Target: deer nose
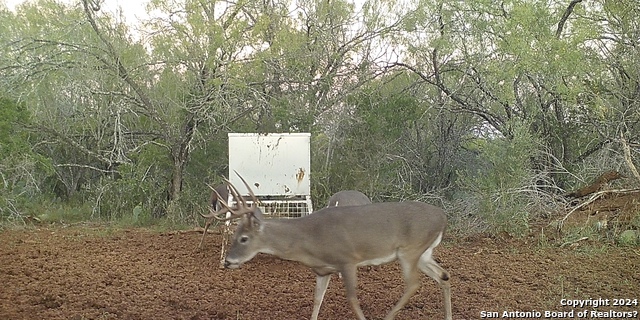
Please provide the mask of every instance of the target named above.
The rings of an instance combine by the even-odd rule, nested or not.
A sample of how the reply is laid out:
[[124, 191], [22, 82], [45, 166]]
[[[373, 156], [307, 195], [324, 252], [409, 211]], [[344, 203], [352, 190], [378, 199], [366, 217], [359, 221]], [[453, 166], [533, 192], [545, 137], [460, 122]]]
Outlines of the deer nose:
[[240, 267], [240, 264], [232, 262], [228, 260], [225, 260], [224, 264], [224, 268], [231, 269], [236, 269]]

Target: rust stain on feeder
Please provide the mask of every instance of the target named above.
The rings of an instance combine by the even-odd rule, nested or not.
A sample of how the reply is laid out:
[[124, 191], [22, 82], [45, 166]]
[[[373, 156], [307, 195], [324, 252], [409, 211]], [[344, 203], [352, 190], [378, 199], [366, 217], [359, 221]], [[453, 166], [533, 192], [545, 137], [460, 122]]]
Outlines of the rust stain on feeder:
[[299, 184], [303, 179], [305, 175], [305, 171], [304, 168], [299, 168], [296, 174], [296, 178]]

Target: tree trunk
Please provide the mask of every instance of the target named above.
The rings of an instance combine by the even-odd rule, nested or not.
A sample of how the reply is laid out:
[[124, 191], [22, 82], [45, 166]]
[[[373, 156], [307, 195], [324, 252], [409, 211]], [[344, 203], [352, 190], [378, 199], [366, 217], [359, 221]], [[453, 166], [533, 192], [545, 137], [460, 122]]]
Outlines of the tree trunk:
[[190, 151], [190, 146], [196, 126], [195, 115], [190, 113], [185, 120], [182, 131], [183, 133], [182, 139], [172, 148], [171, 156], [173, 161], [173, 169], [169, 188], [167, 196], [167, 210], [169, 214], [172, 214], [172, 209], [180, 198], [182, 190], [183, 184], [184, 170], [188, 162]]

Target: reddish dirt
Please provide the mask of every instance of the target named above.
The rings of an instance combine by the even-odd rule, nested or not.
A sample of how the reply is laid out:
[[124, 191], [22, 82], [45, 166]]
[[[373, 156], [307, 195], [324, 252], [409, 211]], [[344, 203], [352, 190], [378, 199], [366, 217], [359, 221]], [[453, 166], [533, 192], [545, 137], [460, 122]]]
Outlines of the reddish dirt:
[[[119, 230], [86, 225], [73, 227], [45, 226], [0, 231], [0, 319], [309, 319], [312, 310], [315, 279], [311, 271], [299, 263], [280, 260], [272, 256], [260, 255], [237, 270], [226, 270], [218, 268], [220, 235], [211, 234], [206, 237], [206, 250], [196, 250], [200, 233], [159, 232], [142, 229]], [[609, 299], [610, 306], [597, 308], [601, 311], [628, 311], [637, 318], [640, 306], [613, 306], [613, 298], [640, 299], [640, 251], [636, 248], [601, 246], [554, 247], [523, 240], [495, 240], [485, 237], [463, 240], [445, 239], [434, 255], [452, 275], [453, 305], [454, 319], [479, 319], [483, 311], [539, 311], [580, 311], [589, 307], [575, 309], [561, 306], [560, 299]], [[391, 264], [370, 269], [362, 268], [359, 273], [358, 295], [365, 314], [369, 319], [382, 319], [402, 294], [403, 286], [398, 264]], [[434, 281], [424, 275], [422, 287], [395, 319], [443, 319], [442, 294]], [[320, 314], [321, 319], [354, 319], [353, 314], [346, 300], [341, 280], [334, 275]]]

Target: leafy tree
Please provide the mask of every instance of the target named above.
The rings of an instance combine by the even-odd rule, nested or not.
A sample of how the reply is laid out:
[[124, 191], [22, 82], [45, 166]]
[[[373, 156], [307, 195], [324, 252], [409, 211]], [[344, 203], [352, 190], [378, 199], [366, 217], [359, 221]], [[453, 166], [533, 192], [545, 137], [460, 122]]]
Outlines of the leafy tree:
[[[416, 28], [422, 32], [407, 37], [405, 44], [409, 47], [407, 62], [395, 63], [418, 74], [424, 83], [437, 89], [447, 103], [442, 106], [452, 111], [468, 113], [482, 120], [480, 131], [492, 131], [508, 138], [513, 137], [513, 125], [526, 124], [532, 133], [539, 133], [549, 157], [533, 164], [537, 170], [551, 173], [570, 169], [620, 134], [601, 134], [602, 121], [586, 120], [585, 115], [594, 114], [603, 115], [601, 106], [595, 101], [585, 103], [594, 87], [602, 88], [604, 81], [619, 88], [620, 81], [614, 80], [619, 71], [609, 72], [610, 66], [620, 66], [620, 62], [606, 61], [601, 58], [626, 41], [611, 41], [609, 34], [624, 34], [612, 29], [621, 23], [593, 23], [596, 21], [630, 21], [629, 16], [619, 17], [607, 16], [601, 12], [614, 13], [616, 8], [627, 8], [625, 1], [615, 5], [585, 4], [578, 0], [568, 3], [550, 3], [522, 0], [504, 2], [469, 1], [462, 3], [438, 2], [423, 6], [416, 14], [424, 19], [416, 19]], [[620, 117], [606, 120], [620, 121]]]
[[456, 169], [464, 166], [470, 156], [469, 152], [462, 147], [468, 135], [468, 121], [464, 116], [441, 111], [430, 103], [416, 99], [425, 88], [416, 82], [416, 76], [405, 72], [400, 72], [371, 82], [349, 97], [342, 112], [338, 117], [334, 141], [322, 141], [329, 152], [315, 157], [317, 165], [313, 172], [327, 174], [330, 178], [326, 187], [333, 192], [347, 188], [355, 188], [365, 191], [373, 197], [381, 200], [418, 199], [436, 195], [442, 190], [451, 187], [456, 181]]
[[24, 217], [27, 204], [39, 198], [42, 179], [51, 173], [50, 161], [32, 152], [31, 148], [32, 140], [26, 127], [30, 125], [31, 115], [23, 104], [19, 104], [6, 98], [0, 98], [0, 218], [21, 221]]

